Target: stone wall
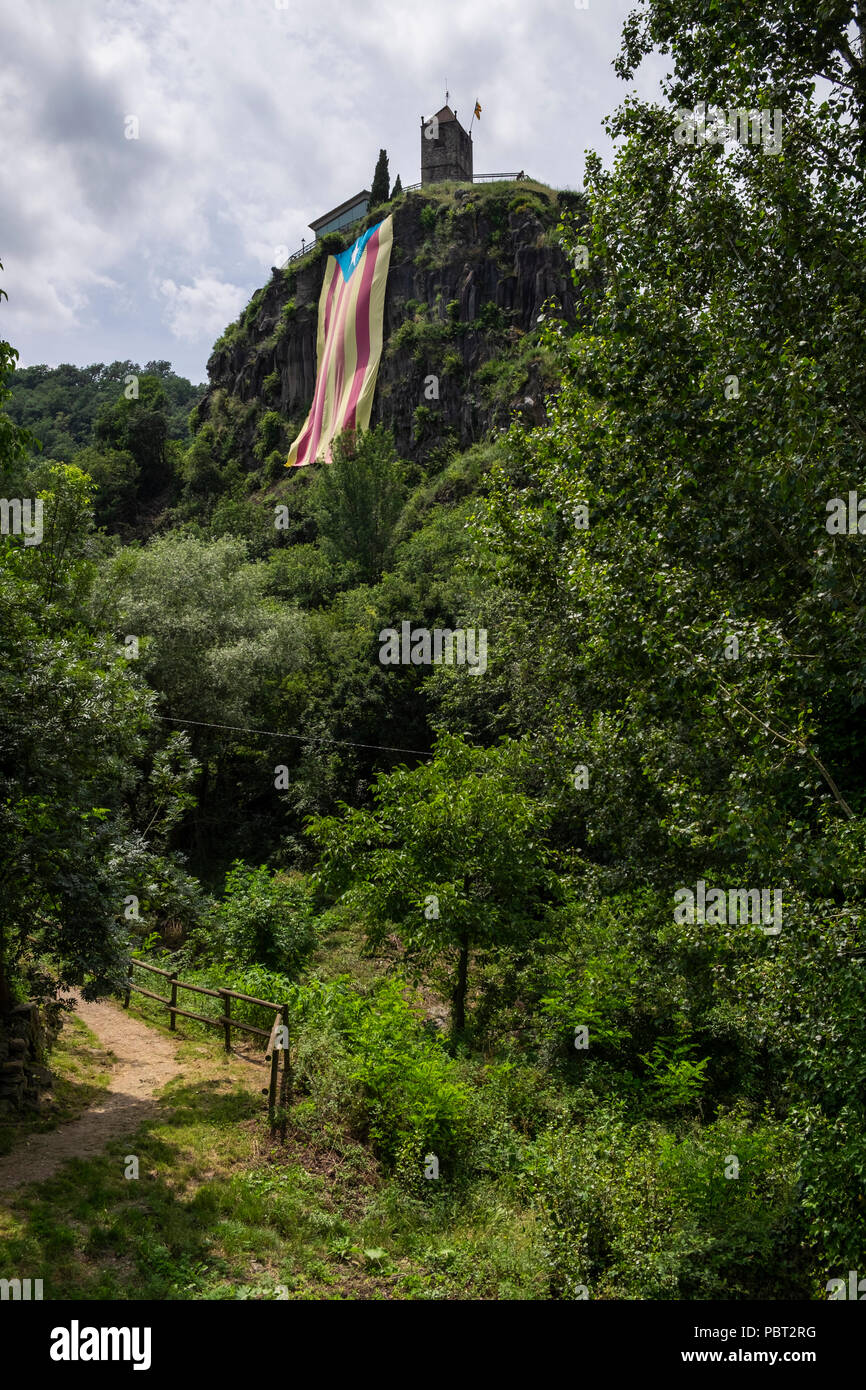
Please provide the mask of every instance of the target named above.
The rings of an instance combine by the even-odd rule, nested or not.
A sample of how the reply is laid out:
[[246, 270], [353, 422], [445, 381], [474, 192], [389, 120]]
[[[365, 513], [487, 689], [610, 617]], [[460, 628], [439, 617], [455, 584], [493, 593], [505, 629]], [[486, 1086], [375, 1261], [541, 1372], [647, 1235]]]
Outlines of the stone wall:
[[52, 1086], [52, 1076], [46, 1065], [46, 1040], [37, 1005], [30, 1003], [24, 1003], [13, 1007], [9, 1013], [0, 1018], [0, 1115], [14, 1113], [39, 1107], [43, 1092]]

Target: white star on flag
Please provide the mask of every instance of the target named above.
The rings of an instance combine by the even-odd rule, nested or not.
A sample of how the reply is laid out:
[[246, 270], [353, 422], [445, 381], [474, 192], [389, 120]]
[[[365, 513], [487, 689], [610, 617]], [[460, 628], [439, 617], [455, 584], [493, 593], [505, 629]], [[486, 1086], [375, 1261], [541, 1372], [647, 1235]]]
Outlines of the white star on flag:
[[356, 243], [351, 257], [351, 264], [354, 266], [357, 262], [360, 253], [360, 249], [358, 243]]

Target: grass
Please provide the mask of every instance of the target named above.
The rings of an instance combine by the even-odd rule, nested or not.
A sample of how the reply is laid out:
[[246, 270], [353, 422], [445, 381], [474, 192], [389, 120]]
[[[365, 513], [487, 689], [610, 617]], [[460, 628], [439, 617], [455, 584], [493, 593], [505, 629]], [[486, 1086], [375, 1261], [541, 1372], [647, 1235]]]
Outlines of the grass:
[[78, 1018], [71, 1016], [66, 1019], [58, 1040], [51, 1053], [50, 1064], [54, 1078], [53, 1095], [46, 1096], [40, 1113], [0, 1122], [0, 1155], [8, 1153], [13, 1146], [28, 1134], [45, 1132], [74, 1119], [93, 1104], [108, 1084], [111, 1069], [116, 1059], [113, 1054], [102, 1047], [96, 1035]]
[[[345, 1299], [542, 1298], [534, 1229], [517, 1202], [498, 1192], [461, 1193], [422, 1182], [408, 1186], [386, 1172], [339, 1115], [322, 1111], [311, 1097], [298, 1096], [290, 1113], [285, 1144], [269, 1136], [262, 1094], [265, 1066], [223, 1054], [219, 1037], [201, 1038], [180, 1021], [176, 1040], [181, 1072], [162, 1092], [163, 1112], [92, 1159], [72, 1161], [48, 1181], [0, 1195], [0, 1239], [6, 1268], [44, 1281], [45, 1298], [96, 1300]], [[55, 1054], [60, 1100], [53, 1121], [77, 1114], [105, 1085], [107, 1056], [88, 1029], [72, 1019]], [[380, 966], [361, 956], [359, 930], [337, 926], [320, 947], [320, 967], [341, 973], [350, 962], [377, 975]], [[130, 1154], [138, 1158], [138, 1179], [125, 1177]], [[166, 1024], [148, 1018], [149, 1024], [168, 1036]], [[131, 1013], [145, 1015], [134, 1000]]]
[[[503, 1241], [502, 1217], [469, 1209], [454, 1225], [448, 1203], [415, 1201], [383, 1178], [367, 1149], [333, 1126], [321, 1131], [302, 1103], [283, 1150], [267, 1138], [258, 1096], [198, 1067], [198, 1075], [171, 1083], [164, 1094], [172, 1113], [161, 1123], [143, 1125], [134, 1138], [115, 1142], [97, 1159], [73, 1162], [47, 1183], [9, 1195], [0, 1206], [0, 1235], [6, 1266], [44, 1280], [45, 1298], [160, 1300], [256, 1298], [323, 1299], [526, 1296], [526, 1253], [520, 1238]], [[128, 1154], [139, 1158], [139, 1180], [123, 1177]], [[500, 1280], [490, 1251], [499, 1251]]]
[[388, 960], [381, 956], [372, 956], [366, 953], [363, 928], [356, 922], [343, 918], [333, 912], [320, 919], [320, 930], [318, 944], [310, 963], [313, 974], [325, 981], [333, 980], [344, 975], [351, 975], [355, 983], [362, 987], [369, 986], [387, 974]]

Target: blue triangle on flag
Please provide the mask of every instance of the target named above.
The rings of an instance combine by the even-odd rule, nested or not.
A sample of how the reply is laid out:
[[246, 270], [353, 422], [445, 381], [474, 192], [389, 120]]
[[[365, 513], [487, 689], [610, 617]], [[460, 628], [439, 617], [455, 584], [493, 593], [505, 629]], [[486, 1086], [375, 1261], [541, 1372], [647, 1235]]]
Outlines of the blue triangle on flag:
[[382, 224], [381, 222], [369, 228], [349, 247], [335, 256], [337, 262], [340, 268], [344, 281], [348, 281], [353, 272], [360, 263], [363, 252], [370, 237]]

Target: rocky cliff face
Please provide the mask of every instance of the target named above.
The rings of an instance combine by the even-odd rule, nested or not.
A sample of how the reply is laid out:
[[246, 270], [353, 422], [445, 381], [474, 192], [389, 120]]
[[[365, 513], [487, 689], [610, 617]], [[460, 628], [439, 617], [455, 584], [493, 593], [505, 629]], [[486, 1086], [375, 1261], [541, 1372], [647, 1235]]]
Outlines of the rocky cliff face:
[[[410, 192], [393, 205], [394, 237], [384, 312], [385, 340], [371, 422], [392, 427], [399, 452], [410, 457], [445, 436], [463, 448], [485, 435], [489, 427], [506, 422], [515, 407], [535, 421], [543, 418], [541, 396], [553, 383], [545, 377], [543, 357], [535, 350], [535, 327], [544, 302], [553, 295], [565, 317], [574, 318], [574, 295], [569, 266], [555, 234], [566, 196], [523, 182]], [[216, 346], [208, 365], [209, 389], [199, 408], [199, 424], [215, 419], [228, 400], [234, 403], [237, 427], [233, 446], [248, 469], [260, 465], [273, 440], [262, 442], [262, 414], [274, 410], [285, 424], [277, 447], [284, 448], [302, 423], [314, 393], [318, 304], [326, 253], [350, 244], [365, 226], [382, 218], [381, 210], [345, 237], [329, 238], [311, 256], [284, 271], [278, 270]]]

